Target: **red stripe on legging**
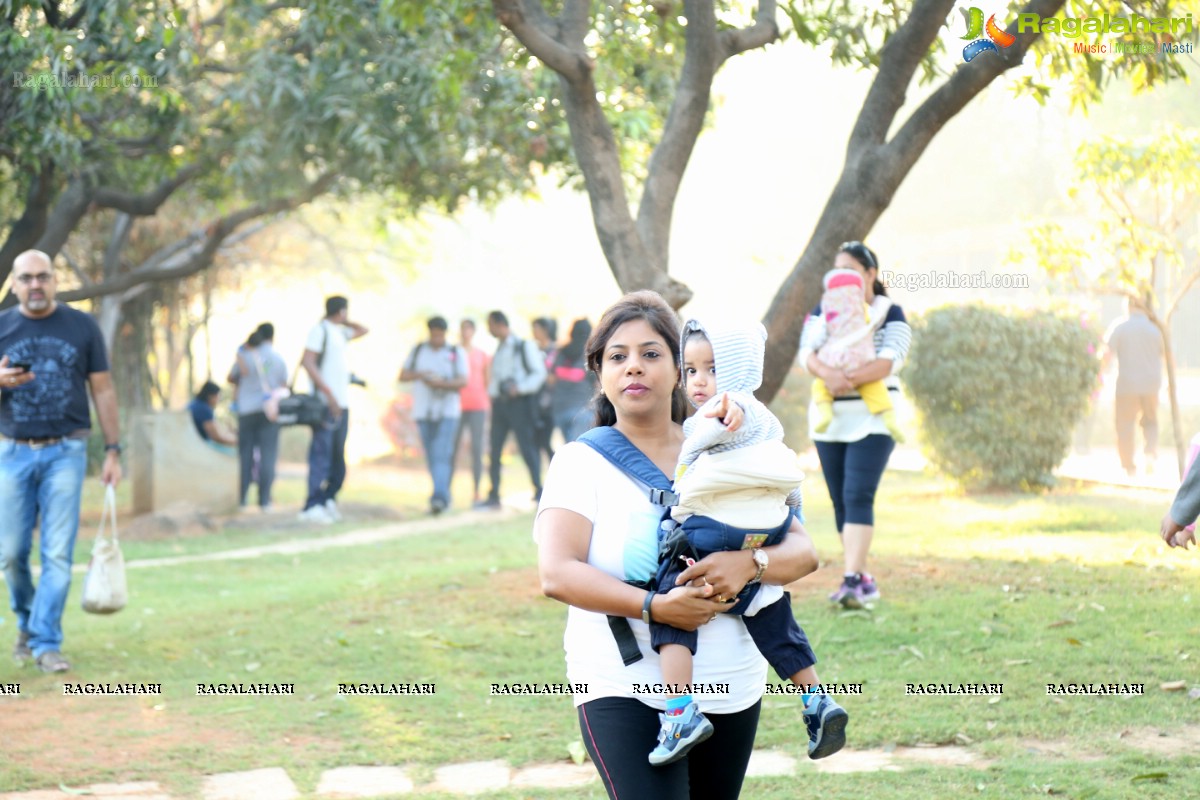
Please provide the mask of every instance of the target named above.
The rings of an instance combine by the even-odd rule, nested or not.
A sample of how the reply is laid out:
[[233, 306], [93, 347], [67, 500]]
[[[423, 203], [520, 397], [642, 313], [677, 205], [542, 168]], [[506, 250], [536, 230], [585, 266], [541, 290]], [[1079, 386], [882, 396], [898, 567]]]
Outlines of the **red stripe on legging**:
[[586, 703], [580, 707], [591, 743], [596, 754], [599, 759], [599, 763], [612, 794], [613, 800], [620, 800], [617, 796], [613, 782], [601, 755], [600, 750], [592, 733], [586, 710]]

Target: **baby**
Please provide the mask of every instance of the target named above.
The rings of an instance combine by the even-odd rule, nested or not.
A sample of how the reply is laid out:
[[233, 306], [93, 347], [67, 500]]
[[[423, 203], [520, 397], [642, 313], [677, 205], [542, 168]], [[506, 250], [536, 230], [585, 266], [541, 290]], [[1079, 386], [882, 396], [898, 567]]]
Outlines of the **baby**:
[[[802, 695], [811, 758], [824, 758], [844, 746], [847, 712], [823, 692], [808, 689], [820, 685], [814, 666], [816, 658], [792, 613], [788, 594], [765, 606], [755, 602], [769, 558], [761, 548], [781, 542], [801, 504], [799, 484], [804, 477], [794, 453], [784, 445], [782, 424], [752, 393], [761, 383], [766, 332], [761, 324], [724, 330], [708, 328], [691, 319], [682, 330], [683, 378], [687, 397], [699, 411], [684, 423], [685, 437], [673, 487], [680, 500], [664, 523], [665, 536], [678, 535], [677, 524], [700, 559], [713, 552], [750, 550], [758, 572], [737, 597], [725, 600], [733, 605], [728, 613], [741, 616], [755, 645], [780, 676], [805, 689]], [[691, 695], [669, 695], [658, 743], [648, 758], [655, 766], [671, 763], [712, 734], [713, 728]], [[664, 681], [669, 684], [690, 684], [698, 634], [651, 622], [651, 644], [660, 655]], [[662, 561], [656, 580], [659, 592], [668, 592], [687, 564]], [[740, 416], [740, 425], [725, 424]], [[716, 416], [705, 414], [719, 408]]]
[[[817, 344], [816, 356], [823, 364], [840, 370], [854, 370], [876, 359], [873, 337], [876, 322], [885, 318], [892, 300], [879, 294], [871, 306], [866, 303], [862, 274], [852, 269], [833, 269], [825, 275], [821, 308], [826, 338]], [[879, 416], [896, 442], [901, 443], [905, 440], [896, 421], [893, 407], [883, 379], [859, 385], [857, 390], [870, 412]], [[833, 421], [833, 396], [820, 378], [813, 380], [812, 389], [816, 415], [813, 430], [817, 433], [824, 433]]]

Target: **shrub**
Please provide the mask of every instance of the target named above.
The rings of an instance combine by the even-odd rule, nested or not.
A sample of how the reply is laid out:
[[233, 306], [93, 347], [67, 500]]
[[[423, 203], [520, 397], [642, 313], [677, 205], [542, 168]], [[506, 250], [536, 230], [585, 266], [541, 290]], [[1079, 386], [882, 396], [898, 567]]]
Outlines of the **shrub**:
[[1099, 366], [1095, 353], [1098, 341], [1094, 332], [1080, 323], [1079, 317], [1045, 310], [1005, 311], [980, 305], [941, 307], [914, 320], [914, 343], [903, 375], [920, 418], [927, 455], [935, 466], [968, 489], [1031, 490], [1053, 484], [1052, 471], [1067, 454], [1074, 426], [1087, 410], [1088, 397], [1096, 382]]

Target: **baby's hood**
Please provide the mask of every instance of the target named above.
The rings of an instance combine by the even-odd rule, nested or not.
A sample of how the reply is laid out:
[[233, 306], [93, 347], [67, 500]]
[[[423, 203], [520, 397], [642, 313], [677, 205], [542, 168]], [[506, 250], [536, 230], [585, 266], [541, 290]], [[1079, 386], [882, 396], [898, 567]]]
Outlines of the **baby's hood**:
[[689, 332], [701, 331], [712, 345], [717, 378], [717, 392], [740, 392], [751, 394], [761, 385], [767, 333], [762, 323], [731, 324], [721, 323], [707, 325], [696, 319], [691, 319], [683, 326], [681, 342], [681, 353]]

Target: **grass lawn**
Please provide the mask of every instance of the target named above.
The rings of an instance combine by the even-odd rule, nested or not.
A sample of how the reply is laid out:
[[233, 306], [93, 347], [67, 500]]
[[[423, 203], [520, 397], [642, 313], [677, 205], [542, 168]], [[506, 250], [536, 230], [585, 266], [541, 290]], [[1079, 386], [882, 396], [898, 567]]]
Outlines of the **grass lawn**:
[[[76, 587], [64, 620], [75, 681], [162, 683], [161, 698], [63, 697], [62, 681], [0, 661], [0, 683], [21, 682], [21, 697], [0, 697], [0, 728], [6, 731], [0, 791], [124, 780], [158, 780], [179, 797], [194, 793], [205, 773], [283, 765], [303, 792], [312, 792], [322, 769], [352, 764], [400, 764], [420, 786], [444, 763], [506, 758], [513, 766], [568, 759], [568, 744], [579, 738], [569, 698], [490, 697], [492, 682], [562, 682], [562, 606], [539, 595], [528, 515], [501, 522], [466, 523], [450, 532], [316, 553], [136, 570], [133, 605], [113, 617], [90, 617], [78, 610]], [[934, 745], [962, 745], [974, 766], [913, 765], [901, 772], [817, 773], [805, 757], [796, 699], [766, 697], [757, 745], [797, 757], [801, 778], [752, 778], [743, 794], [747, 798], [841, 797], [906, 798], [982, 797], [1178, 798], [1200, 783], [1200, 701], [1159, 686], [1172, 680], [1200, 686], [1197, 651], [1200, 562], [1193, 553], [1163, 552], [1155, 531], [1169, 497], [1073, 486], [1042, 497], [959, 496], [935, 478], [889, 473], [881, 491], [873, 568], [885, 597], [872, 612], [834, 613], [823, 599], [838, 584], [840, 553], [819, 474], [806, 484], [807, 523], [828, 566], [792, 588], [795, 613], [814, 643], [824, 680], [863, 684], [863, 695], [843, 698], [851, 714], [850, 747], [861, 750]], [[196, 696], [197, 682], [294, 682], [295, 697]], [[1046, 683], [1145, 683], [1142, 697], [1046, 697]], [[364, 697], [338, 695], [338, 682], [436, 683], [434, 696]], [[905, 696], [906, 683], [1004, 683], [1002, 697]], [[186, 544], [201, 551], [264, 541], [249, 527]], [[405, 498], [404, 516], [419, 515], [426, 485], [417, 474], [406, 492], [383, 490], [381, 496]], [[493, 797], [602, 798], [599, 783], [583, 790], [497, 794]], [[180, 542], [130, 542], [127, 558], [174, 554]], [[0, 640], [6, 649], [14, 628], [5, 613]]]

